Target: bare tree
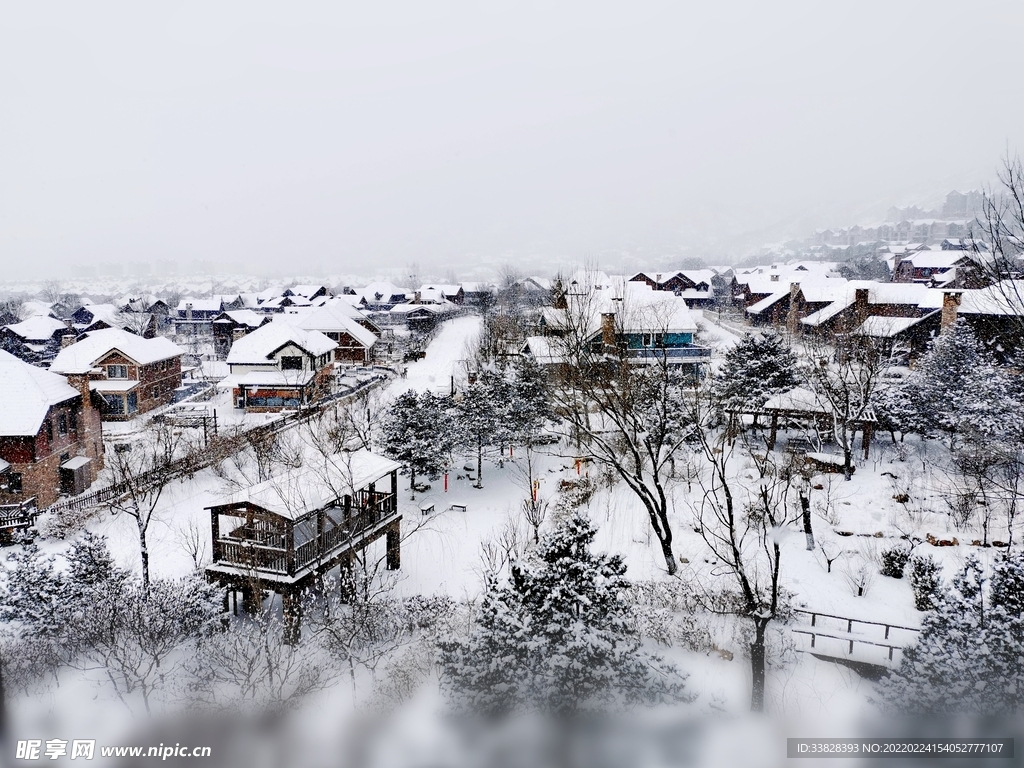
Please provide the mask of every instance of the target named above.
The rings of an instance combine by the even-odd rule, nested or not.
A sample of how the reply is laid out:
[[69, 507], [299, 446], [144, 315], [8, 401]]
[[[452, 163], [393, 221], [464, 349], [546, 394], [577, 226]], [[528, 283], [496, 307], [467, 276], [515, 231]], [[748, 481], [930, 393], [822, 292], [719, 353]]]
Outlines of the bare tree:
[[667, 331], [667, 306], [630, 307], [625, 297], [620, 297], [615, 312], [604, 312], [594, 291], [583, 287], [580, 293], [567, 297], [555, 346], [565, 361], [565, 373], [559, 385], [553, 388], [553, 403], [579, 453], [616, 474], [641, 501], [664, 556], [669, 575], [679, 570], [673, 551], [673, 536], [669, 516], [671, 505], [669, 489], [676, 457], [693, 426], [686, 403], [687, 380], [666, 354], [653, 350], [650, 356], [638, 362], [626, 347], [624, 323], [645, 328], [652, 338]]
[[150, 555], [147, 537], [149, 527], [164, 490], [173, 479], [172, 462], [186, 446], [180, 434], [167, 424], [152, 425], [148, 438], [130, 444], [131, 450], [122, 450], [119, 446], [107, 454], [107, 466], [111, 468], [113, 483], [118, 492], [105, 504], [113, 514], [124, 513], [133, 518], [136, 524], [139, 543], [143, 586], [144, 591], [148, 592], [150, 581]]
[[[776, 460], [771, 451], [757, 450], [741, 441], [729, 442], [725, 430], [697, 432], [707, 466], [699, 482], [703, 493], [693, 506], [700, 534], [721, 565], [722, 572], [733, 578], [739, 599], [734, 611], [753, 622], [754, 632], [750, 647], [752, 683], [751, 709], [759, 712], [764, 706], [766, 674], [766, 633], [771, 622], [783, 613], [783, 590], [781, 581], [782, 553], [781, 542], [785, 532], [800, 518], [790, 501], [793, 477], [787, 468]], [[738, 478], [744, 457], [755, 470], [757, 476], [752, 480]], [[739, 445], [747, 450], [738, 453]], [[703, 400], [698, 394], [698, 407]]]
[[547, 516], [549, 502], [540, 495], [540, 478], [537, 473], [536, 460], [536, 449], [528, 438], [513, 466], [512, 473], [513, 479], [526, 494], [527, 498], [522, 503], [524, 517], [533, 531], [534, 544], [539, 543], [539, 530]]
[[836, 335], [834, 348], [821, 339], [810, 338], [805, 341], [810, 362], [807, 382], [820, 403], [829, 413], [833, 436], [844, 457], [844, 478], [850, 481], [853, 470], [852, 460], [857, 432], [862, 431], [865, 456], [868, 448], [869, 432], [875, 419], [872, 402], [875, 391], [885, 385], [881, 375], [890, 364], [891, 351], [872, 338], [850, 334]]

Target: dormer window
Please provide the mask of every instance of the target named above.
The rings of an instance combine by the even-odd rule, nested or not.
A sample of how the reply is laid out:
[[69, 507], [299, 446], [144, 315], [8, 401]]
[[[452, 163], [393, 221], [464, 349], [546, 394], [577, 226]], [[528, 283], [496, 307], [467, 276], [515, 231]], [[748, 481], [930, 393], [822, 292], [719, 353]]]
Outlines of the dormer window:
[[281, 356], [281, 370], [302, 370], [302, 356]]
[[128, 367], [125, 365], [107, 365], [107, 375], [109, 379], [128, 379]]

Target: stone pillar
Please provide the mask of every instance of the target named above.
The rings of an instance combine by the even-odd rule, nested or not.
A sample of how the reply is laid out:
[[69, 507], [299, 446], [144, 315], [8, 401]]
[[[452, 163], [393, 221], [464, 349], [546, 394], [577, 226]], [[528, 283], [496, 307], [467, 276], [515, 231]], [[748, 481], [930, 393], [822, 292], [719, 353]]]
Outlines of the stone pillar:
[[388, 570], [397, 570], [401, 568], [400, 559], [400, 551], [401, 547], [400, 532], [400, 522], [396, 521], [387, 528], [386, 537], [386, 566]]

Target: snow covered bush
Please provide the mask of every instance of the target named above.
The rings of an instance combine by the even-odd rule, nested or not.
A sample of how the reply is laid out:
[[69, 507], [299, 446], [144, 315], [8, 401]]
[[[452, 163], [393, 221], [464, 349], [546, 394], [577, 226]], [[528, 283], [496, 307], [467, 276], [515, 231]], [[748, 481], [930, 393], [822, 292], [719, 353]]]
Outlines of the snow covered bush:
[[483, 716], [500, 716], [523, 711], [564, 715], [618, 709], [634, 704], [684, 700], [683, 678], [676, 669], [643, 650], [622, 593], [628, 588], [622, 557], [593, 554], [590, 549], [596, 531], [591, 522], [577, 515], [543, 537], [538, 547], [513, 566], [510, 581], [489, 580], [469, 638], [453, 638], [441, 643], [440, 662], [443, 688], [456, 711]]
[[910, 559], [910, 551], [905, 547], [898, 545], [894, 546], [882, 551], [881, 556], [882, 565], [881, 574], [885, 576], [898, 579], [903, 578], [905, 568]]
[[845, 579], [852, 593], [856, 597], [862, 597], [866, 595], [873, 581], [874, 576], [874, 572], [870, 564], [862, 558], [858, 558], [853, 560], [844, 562], [842, 570]]
[[910, 582], [914, 595], [915, 605], [918, 611], [927, 611], [935, 608], [935, 597], [938, 591], [941, 581], [940, 577], [941, 567], [930, 555], [913, 557], [910, 562], [911, 567]]
[[879, 685], [880, 704], [887, 710], [900, 713], [993, 715], [1004, 716], [1020, 712], [1024, 697], [1024, 671], [1020, 663], [1024, 638], [1024, 556], [1013, 555], [995, 562], [990, 584], [987, 590], [981, 563], [974, 557], [969, 558], [949, 588], [941, 589], [935, 599], [935, 610], [925, 615], [918, 643], [905, 649], [899, 669], [890, 673]]

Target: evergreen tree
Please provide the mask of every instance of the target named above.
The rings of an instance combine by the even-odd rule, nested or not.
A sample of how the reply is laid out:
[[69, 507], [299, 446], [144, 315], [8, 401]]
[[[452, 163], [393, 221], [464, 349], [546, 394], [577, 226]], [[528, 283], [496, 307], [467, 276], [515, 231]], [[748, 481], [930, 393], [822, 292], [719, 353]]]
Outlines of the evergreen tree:
[[675, 669], [643, 651], [640, 640], [631, 624], [623, 595], [629, 585], [625, 577], [625, 566], [620, 556], [595, 555], [591, 550], [595, 529], [587, 519], [576, 516], [545, 537], [528, 557], [513, 566], [510, 582], [503, 583], [491, 575], [474, 627], [467, 640], [450, 640], [441, 645], [442, 682], [456, 710], [484, 715], [501, 715], [526, 711], [561, 714], [608, 710], [636, 704], [684, 700], [683, 679]]
[[518, 439], [524, 442], [528, 441], [538, 434], [546, 422], [552, 418], [552, 413], [545, 375], [541, 368], [531, 356], [525, 355], [518, 358], [513, 368], [512, 388], [513, 406], [510, 410], [512, 425]]
[[436, 396], [429, 392], [417, 393], [411, 390], [402, 394], [392, 403], [384, 417], [382, 447], [385, 454], [408, 465], [411, 474], [410, 487], [415, 498], [415, 481], [417, 474], [435, 476], [444, 470], [448, 463], [453, 444], [452, 420], [446, 399]]
[[760, 333], [747, 333], [740, 342], [726, 353], [724, 363], [714, 380], [714, 391], [719, 407], [724, 410], [757, 410], [774, 394], [787, 391], [800, 384], [797, 357], [778, 333], [771, 329]]
[[1001, 715], [1019, 712], [1024, 701], [1024, 673], [1019, 662], [1024, 652], [1024, 620], [1020, 617], [1024, 604], [1024, 556], [1012, 555], [996, 563], [987, 596], [981, 564], [973, 557], [969, 559], [950, 587], [941, 591], [935, 610], [925, 615], [917, 644], [906, 649], [899, 669], [892, 672], [880, 684], [881, 703], [886, 709], [903, 713]]
[[998, 435], [1007, 426], [1009, 410], [1013, 408], [1010, 382], [978, 339], [967, 322], [961, 317], [953, 327], [935, 339], [902, 389], [905, 400], [913, 408], [917, 423], [925, 428], [942, 430], [952, 437], [959, 432], [970, 432], [982, 439]]
[[459, 441], [462, 447], [474, 452], [477, 462], [477, 488], [482, 487], [482, 465], [483, 455], [487, 447], [509, 445], [514, 434], [512, 410], [514, 402], [512, 385], [503, 377], [494, 372], [484, 370], [475, 381], [466, 387], [458, 406], [457, 413]]

